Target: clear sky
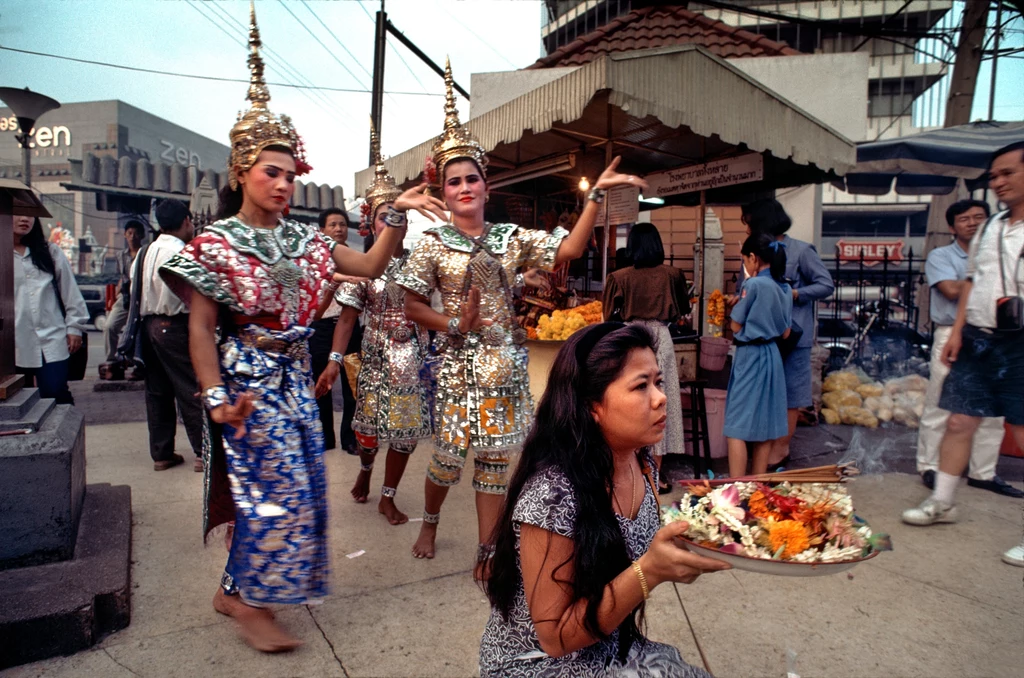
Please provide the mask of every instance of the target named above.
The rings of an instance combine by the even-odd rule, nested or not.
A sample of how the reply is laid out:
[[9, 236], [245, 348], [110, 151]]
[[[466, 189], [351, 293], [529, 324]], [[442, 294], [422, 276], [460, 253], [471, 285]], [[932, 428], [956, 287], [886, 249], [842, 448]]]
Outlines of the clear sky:
[[[98, 61], [183, 73], [247, 79], [246, 46], [249, 0], [0, 0], [0, 45]], [[119, 99], [223, 143], [239, 110], [245, 108], [246, 85], [147, 74], [0, 51], [0, 85], [31, 88], [63, 102]], [[268, 81], [370, 90], [376, 1], [334, 0], [256, 0], [257, 16], [263, 38]], [[456, 81], [469, 90], [471, 73], [510, 70], [527, 66], [540, 56], [543, 7], [540, 0], [387, 0], [386, 7], [391, 21], [439, 64], [450, 54]], [[351, 199], [355, 172], [366, 166], [371, 95], [367, 93], [312, 92], [271, 85], [271, 110], [290, 115], [304, 138], [314, 172], [307, 178], [318, 183], [341, 184]], [[443, 118], [442, 79], [389, 35], [385, 86], [392, 94], [385, 97], [382, 142], [385, 155], [394, 155], [439, 133]], [[995, 119], [1024, 119], [1024, 54], [999, 60]], [[987, 118], [990, 61], [982, 64], [972, 118]], [[1002, 48], [1024, 45], [1024, 21], [1015, 21]], [[462, 118], [468, 117], [469, 103], [460, 99]]]
[[[0, 0], [0, 45], [72, 57], [181, 73], [246, 79], [248, 0]], [[0, 51], [0, 86], [28, 87], [63, 102], [119, 99], [225, 144], [238, 111], [245, 108], [246, 85], [146, 74]], [[374, 15], [381, 3], [346, 0], [256, 0], [256, 12], [264, 47], [267, 82], [311, 83], [320, 86], [369, 90], [372, 84]], [[538, 0], [386, 0], [386, 11], [394, 25], [441, 66], [450, 54], [455, 80], [469, 91], [471, 73], [512, 70], [529, 65], [541, 55], [542, 3]], [[270, 85], [272, 112], [289, 114], [305, 142], [313, 173], [304, 179], [343, 186], [351, 199], [355, 172], [367, 166], [370, 107], [370, 93], [309, 92]], [[385, 156], [396, 154], [442, 131], [444, 81], [390, 35], [384, 87], [389, 91], [427, 93], [433, 96], [393, 94], [384, 97], [382, 146]], [[459, 98], [460, 112], [468, 118], [469, 103]]]

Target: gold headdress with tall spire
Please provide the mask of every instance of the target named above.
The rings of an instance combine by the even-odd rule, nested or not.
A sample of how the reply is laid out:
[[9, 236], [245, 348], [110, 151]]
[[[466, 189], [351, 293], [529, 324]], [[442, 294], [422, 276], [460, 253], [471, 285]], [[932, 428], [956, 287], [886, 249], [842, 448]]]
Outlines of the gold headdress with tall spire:
[[379, 138], [371, 120], [370, 133], [371, 149], [375, 166], [375, 172], [373, 180], [365, 192], [364, 215], [367, 227], [371, 226], [374, 214], [379, 206], [385, 203], [395, 201], [402, 192], [393, 178], [384, 167]]
[[264, 64], [259, 52], [261, 45], [260, 35], [256, 20], [254, 2], [250, 1], [249, 52], [247, 62], [251, 73], [247, 99], [251, 104], [249, 110], [239, 114], [237, 121], [230, 133], [231, 153], [228, 164], [230, 187], [236, 190], [238, 186], [238, 173], [250, 169], [256, 162], [261, 152], [270, 146], [282, 146], [290, 148], [295, 159], [297, 176], [305, 174], [313, 168], [306, 162], [304, 145], [287, 115], [276, 116], [266, 107], [270, 97], [264, 77]]
[[432, 147], [432, 157], [439, 180], [443, 180], [445, 164], [457, 159], [472, 159], [478, 164], [482, 172], [486, 175], [487, 158], [485, 149], [460, 122], [456, 106], [450, 60], [446, 57], [445, 75], [446, 97], [444, 130], [436, 139]]

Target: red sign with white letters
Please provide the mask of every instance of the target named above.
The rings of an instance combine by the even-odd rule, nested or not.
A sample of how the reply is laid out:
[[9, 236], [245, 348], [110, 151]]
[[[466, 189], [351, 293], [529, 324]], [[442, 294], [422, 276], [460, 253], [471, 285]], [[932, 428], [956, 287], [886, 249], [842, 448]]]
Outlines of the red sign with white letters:
[[876, 265], [887, 259], [889, 263], [901, 263], [904, 259], [903, 251], [904, 243], [903, 239], [895, 240], [850, 241], [840, 239], [837, 244], [840, 261], [844, 263], [856, 263], [861, 261], [862, 257], [865, 265]]

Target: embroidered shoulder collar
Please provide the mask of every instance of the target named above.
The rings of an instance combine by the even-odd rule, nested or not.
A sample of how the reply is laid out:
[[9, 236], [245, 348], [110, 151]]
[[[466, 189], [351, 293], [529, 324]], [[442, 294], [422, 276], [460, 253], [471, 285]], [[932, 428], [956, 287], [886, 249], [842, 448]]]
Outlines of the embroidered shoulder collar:
[[[434, 235], [447, 247], [454, 250], [469, 253], [473, 252], [474, 246], [472, 241], [450, 224], [446, 224], [429, 228], [423, 233]], [[483, 242], [484, 246], [493, 254], [502, 254], [507, 251], [509, 242], [518, 225], [509, 223], [490, 224]]]
[[298, 222], [281, 219], [274, 229], [254, 228], [243, 223], [236, 215], [207, 226], [205, 232], [214, 233], [223, 237], [239, 252], [254, 256], [267, 265], [273, 265], [283, 258], [296, 258], [302, 256], [308, 243], [314, 238], [315, 233], [312, 228]]

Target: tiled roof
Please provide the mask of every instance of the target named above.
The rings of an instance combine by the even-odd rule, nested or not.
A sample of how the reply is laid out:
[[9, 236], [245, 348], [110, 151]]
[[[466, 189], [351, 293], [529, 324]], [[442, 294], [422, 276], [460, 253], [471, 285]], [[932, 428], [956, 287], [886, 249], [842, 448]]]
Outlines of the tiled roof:
[[684, 44], [696, 44], [704, 47], [717, 56], [727, 58], [798, 55], [802, 53], [785, 44], [711, 19], [678, 6], [642, 7], [612, 20], [603, 26], [562, 47], [527, 67], [531, 69], [585, 64], [605, 54]]

